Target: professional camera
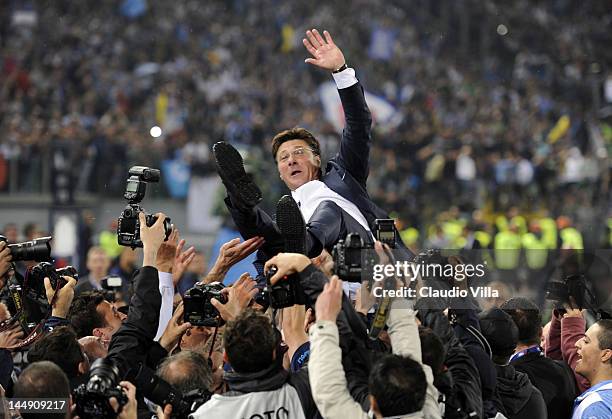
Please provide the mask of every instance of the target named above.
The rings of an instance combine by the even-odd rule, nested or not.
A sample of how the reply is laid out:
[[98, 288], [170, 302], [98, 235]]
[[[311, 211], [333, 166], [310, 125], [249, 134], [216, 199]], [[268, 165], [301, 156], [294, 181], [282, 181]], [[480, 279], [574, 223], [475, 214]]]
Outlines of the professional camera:
[[[160, 178], [160, 170], [141, 166], [133, 166], [129, 171], [130, 176], [127, 180], [126, 189], [123, 197], [129, 201], [118, 220], [117, 236], [118, 235], [118, 244], [134, 248], [143, 246], [140, 236], [140, 232], [139, 213], [145, 211], [139, 204], [145, 196], [147, 182], [159, 182]], [[157, 220], [157, 216], [145, 213], [145, 217], [147, 226], [152, 226]], [[169, 217], [164, 220], [164, 227], [167, 240], [171, 232], [171, 221]]]
[[184, 321], [192, 324], [192, 326], [206, 326], [210, 327], [217, 326], [221, 326], [224, 322], [216, 308], [210, 303], [213, 298], [218, 300], [224, 305], [227, 301], [227, 296], [221, 292], [225, 287], [221, 282], [214, 282], [209, 284], [197, 284], [192, 288], [186, 291], [183, 298], [184, 306]]
[[56, 269], [52, 263], [46, 262], [41, 262], [30, 269], [27, 275], [27, 280], [28, 286], [31, 291], [31, 297], [44, 299], [46, 302], [46, 293], [44, 285], [44, 278], [48, 277], [51, 285], [54, 290], [62, 287], [67, 283], [65, 276], [71, 277], [78, 281], [78, 274], [75, 268], [71, 266], [68, 266], [64, 268]]
[[[89, 379], [86, 384], [81, 384], [73, 393], [76, 404], [76, 413], [82, 419], [115, 418], [117, 415], [128, 402], [128, 398], [119, 384], [119, 371], [112, 361], [105, 358], [99, 358], [91, 366]], [[110, 397], [115, 397], [119, 405], [119, 412], [115, 412], [109, 402]]]
[[379, 241], [384, 244], [387, 244], [391, 248], [395, 248], [396, 240], [396, 231], [394, 221], [393, 219], [376, 219], [374, 223], [374, 229], [373, 233], [377, 241]]
[[563, 309], [563, 304], [570, 304], [570, 298], [571, 296], [579, 309], [585, 308], [589, 305], [587, 301], [588, 299], [593, 297], [588, 288], [585, 277], [582, 275], [577, 274], [565, 276], [561, 281], [552, 280], [547, 284], [546, 293], [546, 299], [557, 302], [557, 308]]
[[122, 291], [123, 281], [121, 277], [114, 275], [110, 275], [101, 279], [100, 283], [105, 300], [111, 303], [115, 302], [117, 297], [117, 293]]
[[342, 280], [350, 282], [361, 282], [372, 277], [373, 267], [377, 262], [377, 258], [372, 246], [363, 244], [365, 243], [358, 233], [349, 233], [344, 240], [339, 240], [332, 250], [332, 255], [334, 262], [334, 274], [338, 275]]
[[196, 389], [184, 394], [180, 392], [167, 382], [161, 378], [155, 375], [153, 371], [142, 364], [135, 378], [137, 387], [145, 398], [156, 404], [162, 408], [168, 404], [172, 405], [172, 411], [171, 418], [182, 419], [187, 419], [191, 413], [195, 412], [199, 407], [210, 399], [211, 395], [206, 389]]
[[[53, 237], [42, 237], [44, 238], [39, 238], [26, 242], [14, 244], [9, 244], [8, 247], [11, 253], [12, 261], [35, 261], [39, 262], [51, 260], [50, 254], [51, 250], [50, 242]], [[5, 236], [0, 235], [0, 241], [8, 242]]]
[[266, 287], [263, 292], [263, 295], [266, 296], [270, 306], [275, 309], [290, 307], [294, 305], [306, 305], [306, 300], [305, 295], [301, 286], [298, 274], [292, 274], [284, 277], [274, 285], [271, 284], [270, 279], [276, 274], [278, 270], [276, 266], [272, 266], [269, 270], [266, 276]]

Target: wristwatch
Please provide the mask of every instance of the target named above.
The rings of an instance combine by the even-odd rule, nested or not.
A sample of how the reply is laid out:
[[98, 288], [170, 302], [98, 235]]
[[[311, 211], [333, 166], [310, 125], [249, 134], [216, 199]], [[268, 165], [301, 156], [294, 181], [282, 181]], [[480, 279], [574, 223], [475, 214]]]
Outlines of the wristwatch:
[[339, 73], [347, 69], [348, 67], [346, 63], [343, 64], [343, 65], [336, 70], [332, 71], [333, 74]]

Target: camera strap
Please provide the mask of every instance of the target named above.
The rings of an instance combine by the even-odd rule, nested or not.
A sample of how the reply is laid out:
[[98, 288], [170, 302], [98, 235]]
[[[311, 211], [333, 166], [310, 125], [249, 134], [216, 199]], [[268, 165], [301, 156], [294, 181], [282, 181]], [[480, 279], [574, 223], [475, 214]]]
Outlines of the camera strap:
[[214, 350], [214, 347], [218, 331], [219, 326], [215, 326], [212, 339], [210, 348], [208, 356], [209, 359], [212, 359], [212, 354]]
[[[24, 299], [30, 289], [28, 281], [31, 268], [28, 268], [24, 279], [19, 272], [14, 269], [14, 274], [23, 285], [22, 287], [15, 284], [9, 286], [10, 293], [16, 308], [16, 313], [10, 318], [0, 323], [0, 331], [4, 331], [11, 327], [15, 322], [19, 323], [24, 331], [28, 330], [26, 314], [23, 304]], [[50, 316], [52, 310], [52, 306], [57, 298], [57, 292], [62, 287], [58, 286], [54, 291], [49, 308], [45, 316], [28, 334], [20, 343], [4, 349], [13, 350], [23, 348], [32, 344], [44, 335], [44, 325]]]
[[[369, 337], [372, 340], [376, 340], [384, 329], [392, 301], [390, 296], [383, 296], [378, 298], [378, 306], [374, 315], [371, 327], [370, 326]], [[390, 290], [395, 288], [396, 278], [395, 276], [385, 278], [384, 283], [384, 290]], [[395, 259], [392, 253], [387, 248], [382, 248], [392, 264], [395, 263]]]

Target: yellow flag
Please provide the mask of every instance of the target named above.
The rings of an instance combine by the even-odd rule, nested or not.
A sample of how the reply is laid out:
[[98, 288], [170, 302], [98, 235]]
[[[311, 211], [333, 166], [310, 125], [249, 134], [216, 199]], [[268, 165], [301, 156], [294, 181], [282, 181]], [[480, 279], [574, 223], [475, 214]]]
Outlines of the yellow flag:
[[567, 115], [563, 115], [558, 121], [551, 131], [549, 132], [548, 137], [548, 142], [552, 144], [558, 141], [562, 136], [566, 134], [569, 129], [571, 125], [570, 123], [570, 119]]

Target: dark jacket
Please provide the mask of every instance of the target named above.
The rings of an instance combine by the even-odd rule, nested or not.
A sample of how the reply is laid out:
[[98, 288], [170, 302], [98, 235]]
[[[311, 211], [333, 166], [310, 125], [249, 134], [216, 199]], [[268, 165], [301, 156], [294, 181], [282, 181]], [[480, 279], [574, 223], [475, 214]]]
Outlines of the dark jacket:
[[496, 391], [501, 403], [499, 411], [503, 412], [508, 419], [545, 419], [547, 415], [546, 405], [540, 391], [534, 387], [526, 374], [516, 371], [514, 367], [510, 365], [506, 366], [500, 366], [496, 366], [497, 376], [497, 382]]
[[567, 364], [547, 358], [539, 353], [529, 353], [511, 362], [517, 371], [526, 373], [533, 385], [539, 389], [547, 406], [548, 418], [553, 419], [571, 417], [574, 399], [578, 396], [574, 377]]
[[[345, 124], [338, 153], [328, 161], [320, 179], [328, 187], [357, 206], [365, 218], [371, 230], [374, 231], [374, 221], [378, 218], [390, 218], [387, 213], [376, 205], [370, 198], [366, 189], [366, 183], [369, 172], [369, 153], [372, 140], [371, 133], [372, 118], [366, 102], [362, 85], [358, 82], [350, 87], [338, 90], [345, 116]], [[249, 213], [231, 205], [231, 200], [225, 199], [229, 210], [242, 236], [246, 239], [256, 236], [263, 236], [266, 242], [257, 255], [258, 260], [265, 260], [284, 250], [284, 241], [270, 216], [263, 210], [257, 206]], [[307, 231], [326, 247], [344, 237], [345, 229], [329, 228], [330, 226], [337, 227], [337, 212], [328, 207], [322, 208], [335, 218], [326, 223], [326, 214], [317, 214], [318, 208], [313, 216]], [[412, 253], [407, 249], [396, 231], [396, 247], [406, 254], [404, 259], [412, 260]], [[314, 257], [320, 253], [320, 247], [310, 248], [309, 256]], [[330, 237], [330, 230], [332, 230], [342, 237]], [[357, 229], [364, 230], [353, 223], [350, 223]]]
[[127, 318], [118, 330], [112, 337], [109, 347], [107, 358], [112, 359], [119, 369], [121, 377], [125, 377], [128, 372], [141, 363], [145, 363], [154, 368], [156, 363], [167, 354], [154, 340], [158, 327], [161, 304], [161, 295], [159, 291], [159, 281], [157, 269], [147, 266], [141, 268], [134, 277], [134, 293], [131, 299]]
[[[444, 365], [448, 368], [449, 376], [439, 375], [435, 376], [434, 384], [444, 397], [443, 401], [445, 412], [444, 417], [483, 417], [483, 407], [481, 385], [477, 367], [474, 362], [455, 334], [454, 330], [446, 317], [440, 310], [431, 309], [419, 309], [419, 316], [424, 326], [431, 328], [442, 341], [446, 354]], [[416, 303], [418, 308], [421, 300]]]

